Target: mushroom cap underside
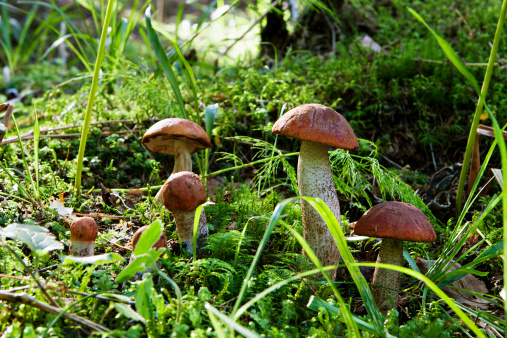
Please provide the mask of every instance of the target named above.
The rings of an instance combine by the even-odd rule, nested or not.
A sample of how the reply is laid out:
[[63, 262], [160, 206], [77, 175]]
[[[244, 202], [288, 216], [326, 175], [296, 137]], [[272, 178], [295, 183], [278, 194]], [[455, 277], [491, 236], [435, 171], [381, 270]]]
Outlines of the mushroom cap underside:
[[338, 148], [357, 151], [359, 148], [358, 140], [348, 121], [340, 114], [328, 107], [320, 104], [313, 103], [299, 106], [294, 108], [283, 115], [273, 126], [272, 133], [290, 137], [304, 141], [319, 143]]
[[384, 202], [369, 209], [356, 223], [354, 229], [354, 233], [358, 235], [382, 238], [389, 238], [414, 242], [432, 242], [436, 240], [436, 235], [431, 223], [421, 210], [410, 204], [402, 202]]
[[178, 140], [187, 143], [190, 154], [212, 146], [209, 137], [203, 128], [191, 121], [179, 118], [169, 118], [160, 121], [151, 126], [145, 133], [142, 140], [143, 144], [151, 151], [173, 155], [175, 154], [174, 147], [174, 143]]

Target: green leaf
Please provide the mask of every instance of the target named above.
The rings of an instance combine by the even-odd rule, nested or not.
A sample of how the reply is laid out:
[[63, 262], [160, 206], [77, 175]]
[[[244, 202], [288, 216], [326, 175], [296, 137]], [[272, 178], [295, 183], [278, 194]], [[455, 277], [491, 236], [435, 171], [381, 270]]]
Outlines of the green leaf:
[[150, 249], [159, 239], [162, 234], [163, 228], [162, 221], [158, 219], [151, 223], [147, 230], [142, 233], [136, 246], [134, 252], [134, 256], [139, 256], [148, 253]]
[[152, 257], [146, 254], [145, 255], [137, 256], [135, 260], [128, 265], [124, 270], [117, 275], [115, 282], [119, 284], [124, 282], [128, 280], [134, 276], [138, 272], [146, 270], [147, 266], [152, 265]]
[[63, 265], [67, 265], [72, 263], [91, 264], [103, 264], [112, 263], [118, 261], [124, 261], [125, 259], [117, 253], [108, 253], [106, 254], [99, 255], [84, 257], [66, 256], [62, 256], [59, 258], [63, 261]]
[[153, 282], [151, 277], [147, 279], [142, 281], [138, 286], [135, 299], [136, 303], [136, 308], [139, 313], [144, 319], [149, 320], [150, 318], [150, 304], [152, 303], [153, 287]]
[[145, 323], [145, 321], [144, 317], [137, 312], [132, 309], [129, 305], [121, 303], [114, 303], [114, 306], [117, 312], [132, 320], [139, 321]]
[[209, 137], [211, 138], [212, 129], [218, 112], [219, 107], [217, 102], [216, 104], [208, 105], [205, 110], [205, 125], [206, 131]]
[[63, 244], [56, 239], [47, 229], [39, 226], [16, 223], [13, 223], [0, 230], [0, 235], [9, 238], [17, 240], [29, 246], [33, 252], [38, 250], [47, 252], [55, 250], [63, 250]]
[[403, 255], [404, 257], [407, 261], [412, 269], [417, 272], [421, 272], [420, 271], [416, 263], [412, 257], [411, 256], [409, 252], [404, 248], [403, 251]]
[[174, 73], [167, 57], [164, 50], [152, 25], [151, 20], [151, 6], [146, 9], [145, 14], [146, 27], [148, 38], [154, 50], [156, 56], [160, 63], [167, 77], [175, 95], [180, 107], [182, 113], [184, 118], [186, 119], [188, 118], [185, 110], [184, 103], [179, 87], [179, 83]]

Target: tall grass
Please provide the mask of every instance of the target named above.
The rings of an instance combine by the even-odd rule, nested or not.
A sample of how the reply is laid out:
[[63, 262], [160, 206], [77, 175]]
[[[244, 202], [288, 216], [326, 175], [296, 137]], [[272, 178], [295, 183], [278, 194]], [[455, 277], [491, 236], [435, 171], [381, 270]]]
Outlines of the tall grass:
[[83, 165], [84, 154], [86, 146], [86, 144], [94, 101], [99, 79], [100, 69], [105, 50], [106, 41], [109, 24], [113, 11], [115, 0], [109, 0], [108, 2], [106, 14], [103, 24], [101, 37], [94, 69], [93, 78], [88, 101], [81, 134], [81, 138], [78, 156], [75, 181], [76, 196], [79, 197], [81, 188], [81, 180]]
[[[492, 122], [496, 141], [499, 147], [501, 158], [503, 177], [507, 177], [507, 149], [501, 130], [497, 121], [487, 104], [485, 98], [490, 80], [502, 29], [504, 23], [507, 10], [507, 0], [503, 0], [500, 15], [491, 52], [485, 79], [483, 83], [482, 91], [480, 90], [476, 80], [464, 65], [450, 45], [435, 32], [414, 10], [408, 9], [415, 17], [425, 25], [435, 38], [448, 58], [473, 87], [479, 96], [479, 100], [472, 125], [467, 146], [462, 172], [460, 178], [460, 182], [461, 190], [458, 190], [457, 202], [461, 197], [468, 168], [470, 161], [472, 149], [476, 135], [477, 126], [482, 109], [482, 105], [487, 112]], [[507, 286], [507, 202], [507, 189], [503, 185], [501, 197], [502, 203], [503, 227], [503, 271], [504, 291]], [[504, 302], [504, 311], [507, 312], [507, 302]], [[476, 180], [475, 187], [480, 177], [480, 175]], [[505, 324], [505, 331], [507, 331], [507, 324]], [[464, 214], [462, 212], [462, 219]]]

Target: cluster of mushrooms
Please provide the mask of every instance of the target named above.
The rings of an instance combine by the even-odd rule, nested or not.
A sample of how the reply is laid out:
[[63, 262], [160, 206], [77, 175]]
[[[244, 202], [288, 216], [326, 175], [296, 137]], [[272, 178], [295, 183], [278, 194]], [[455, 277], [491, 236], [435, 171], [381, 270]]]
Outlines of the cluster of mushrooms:
[[[300, 196], [318, 197], [326, 203], [340, 223], [340, 208], [329, 160], [328, 147], [357, 151], [359, 147], [358, 141], [351, 127], [345, 118], [331, 108], [318, 104], [305, 104], [288, 111], [273, 126], [272, 133], [291, 137], [302, 141], [298, 162], [297, 175]], [[206, 202], [206, 190], [199, 177], [192, 172], [191, 153], [211, 147], [210, 139], [204, 130], [194, 122], [178, 118], [169, 118], [158, 122], [148, 129], [143, 138], [143, 144], [151, 151], [173, 155], [175, 159], [172, 173], [156, 196], [156, 201], [163, 204], [173, 214], [181, 246], [191, 253], [193, 245], [193, 227], [196, 207]], [[355, 235], [383, 238], [377, 262], [402, 266], [403, 262], [403, 241], [422, 242], [432, 242], [437, 239], [430, 221], [417, 207], [403, 202], [385, 202], [370, 208], [356, 223], [354, 229]], [[305, 200], [301, 202], [304, 237], [323, 265], [338, 265], [340, 258], [340, 253], [324, 220]], [[384, 315], [391, 307], [390, 294], [393, 298], [395, 306], [399, 297], [400, 273], [390, 269], [380, 269], [376, 267], [372, 283], [374, 300]], [[98, 231], [94, 220], [86, 216], [75, 220], [71, 226], [71, 236], [70, 255], [93, 255], [93, 244]], [[199, 221], [196, 248], [202, 248], [209, 234], [204, 211]], [[161, 248], [168, 246], [164, 233], [154, 246]], [[134, 234], [133, 247], [147, 226], [144, 226]], [[336, 280], [336, 269], [330, 275]]]

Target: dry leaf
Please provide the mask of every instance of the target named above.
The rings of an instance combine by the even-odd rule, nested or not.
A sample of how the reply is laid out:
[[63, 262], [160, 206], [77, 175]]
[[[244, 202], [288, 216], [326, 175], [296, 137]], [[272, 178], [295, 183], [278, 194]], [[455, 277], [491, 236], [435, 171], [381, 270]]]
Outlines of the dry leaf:
[[73, 208], [66, 208], [63, 203], [59, 200], [52, 200], [49, 207], [52, 209], [56, 210], [61, 217], [66, 216], [72, 214], [73, 210]]
[[[489, 305], [489, 302], [464, 291], [448, 287], [442, 287], [441, 289], [450, 297], [461, 304], [475, 308], [487, 309]], [[489, 292], [484, 282], [481, 281], [471, 274], [466, 274], [465, 276], [449, 285], [455, 287], [464, 289], [479, 293], [488, 294]], [[428, 261], [417, 257], [417, 264], [422, 274], [426, 274], [429, 267]], [[458, 262], [448, 270], [450, 272], [462, 267]], [[435, 264], [436, 260], [430, 260], [431, 265]], [[453, 260], [448, 264], [454, 264]]]

